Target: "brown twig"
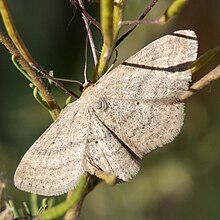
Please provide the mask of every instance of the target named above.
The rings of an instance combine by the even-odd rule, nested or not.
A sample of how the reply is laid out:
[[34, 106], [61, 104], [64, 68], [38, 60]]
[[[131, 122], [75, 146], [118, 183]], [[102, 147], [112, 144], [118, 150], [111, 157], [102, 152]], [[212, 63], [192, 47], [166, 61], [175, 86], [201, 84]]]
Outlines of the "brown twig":
[[152, 24], [150, 21], [146, 20], [126, 20], [128, 21], [123, 21], [121, 22], [121, 26], [127, 25], [131, 25], [146, 24]]
[[30, 66], [38, 72], [40, 73], [46, 78], [50, 79], [53, 83], [64, 91], [68, 94], [78, 99], [79, 97], [79, 96], [66, 87], [59, 81], [57, 80], [53, 77], [48, 74], [39, 64], [35, 63], [29, 63]]
[[85, 8], [80, 6], [79, 0], [70, 0], [70, 3], [76, 8], [90, 21], [91, 21], [92, 24], [100, 30], [101, 30], [101, 26], [100, 26], [99, 22], [96, 21], [85, 9]]
[[131, 27], [118, 39], [116, 43], [116, 47], [132, 32], [138, 25], [145, 17], [151, 10], [156, 4], [159, 1], [157, 0], [153, 0], [149, 6], [148, 6], [144, 12], [139, 18], [137, 21], [139, 21], [139, 23], [136, 23]]
[[131, 20], [123, 21], [121, 22], [121, 26], [129, 25], [133, 25], [146, 24], [152, 24], [150, 25], [155, 24], [159, 24], [157, 25], [162, 24], [160, 25], [165, 24], [161, 22], [160, 19], [147, 19], [149, 20], [145, 19], [147, 20]]
[[211, 71], [195, 83], [190, 87], [188, 91], [187, 91], [181, 96], [180, 100], [183, 101], [187, 99], [196, 93], [201, 90], [206, 86], [208, 85], [213, 81], [219, 78], [220, 78], [220, 65], [219, 65]]

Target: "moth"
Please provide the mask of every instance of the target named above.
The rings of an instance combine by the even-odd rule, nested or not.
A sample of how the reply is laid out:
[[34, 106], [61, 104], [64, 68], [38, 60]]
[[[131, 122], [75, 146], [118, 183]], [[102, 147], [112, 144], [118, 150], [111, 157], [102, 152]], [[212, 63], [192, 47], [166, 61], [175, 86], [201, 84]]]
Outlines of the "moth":
[[197, 39], [195, 33], [190, 30], [180, 30], [162, 37], [151, 43], [110, 72], [102, 77], [94, 84], [85, 89], [80, 98], [69, 105], [60, 116], [35, 142], [25, 154], [16, 170], [14, 180], [15, 186], [22, 190], [46, 196], [60, 195], [76, 187], [81, 176], [86, 172], [96, 176], [99, 172], [109, 173], [119, 180], [127, 182], [137, 174], [140, 168], [140, 162], [145, 154], [172, 141], [178, 134], [183, 124], [184, 116], [184, 103], [180, 101], [180, 96], [188, 89], [191, 78], [190, 66], [197, 56]]

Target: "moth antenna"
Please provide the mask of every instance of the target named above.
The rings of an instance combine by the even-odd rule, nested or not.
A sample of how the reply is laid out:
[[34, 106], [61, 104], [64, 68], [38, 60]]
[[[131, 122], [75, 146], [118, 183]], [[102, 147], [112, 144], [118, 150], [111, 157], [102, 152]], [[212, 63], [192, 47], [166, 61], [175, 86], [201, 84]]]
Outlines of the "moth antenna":
[[[84, 84], [82, 83], [81, 82], [76, 80], [66, 79], [54, 77], [52, 78], [58, 81], [68, 82], [73, 83], [79, 84], [81, 86]], [[41, 76], [41, 78], [48, 78], [45, 76]]]
[[[87, 79], [87, 71], [88, 57], [88, 40], [89, 36], [88, 33], [86, 39], [85, 54], [85, 58], [84, 73], [84, 82], [83, 87], [84, 89], [83, 90], [88, 87], [88, 86], [90, 83]], [[91, 23], [90, 21], [89, 25], [89, 27]]]
[[42, 74], [43, 77], [44, 75], [44, 77], [49, 79], [57, 86], [70, 95], [76, 98], [79, 98], [79, 96], [66, 87], [60, 82], [56, 80], [42, 68], [39, 64], [35, 63], [29, 63], [29, 64], [33, 69]]

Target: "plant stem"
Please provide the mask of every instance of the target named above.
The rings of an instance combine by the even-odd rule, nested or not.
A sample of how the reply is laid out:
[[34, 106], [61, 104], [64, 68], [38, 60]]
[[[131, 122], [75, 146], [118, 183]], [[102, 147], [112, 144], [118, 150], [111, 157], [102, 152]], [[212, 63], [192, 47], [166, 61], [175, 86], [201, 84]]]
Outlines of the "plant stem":
[[219, 65], [211, 71], [195, 83], [190, 87], [188, 91], [187, 91], [181, 96], [180, 100], [183, 101], [187, 99], [196, 93], [201, 90], [206, 86], [208, 85], [213, 81], [219, 78], [220, 78], [220, 65]]
[[[85, 196], [85, 194], [79, 201], [77, 204], [67, 211], [64, 217], [64, 220], [78, 220], [80, 217], [80, 213], [82, 206]], [[68, 192], [67, 200], [72, 199], [70, 198], [74, 196], [73, 195], [75, 192], [75, 190], [71, 190], [73, 191]]]
[[[117, 47], [132, 31], [141, 23], [141, 22], [145, 17], [148, 14], [158, 1], [159, 0], [153, 0], [151, 3], [146, 9], [143, 13], [139, 18], [137, 21], [138, 21], [138, 22], [131, 26], [117, 41], [116, 44]], [[121, 23], [120, 24], [121, 26]]]
[[[13, 55], [15, 55], [19, 57], [19, 61], [21, 65], [28, 74], [30, 77], [32, 82], [38, 89], [48, 106], [51, 110], [50, 111], [51, 117], [55, 120], [58, 116], [60, 112], [60, 109], [54, 97], [47, 87], [43, 81], [35, 72], [30, 66], [29, 64], [31, 63], [35, 63], [35, 61], [34, 60], [25, 46], [18, 32], [15, 27], [13, 20], [6, 2], [6, 0], [0, 0], [0, 10], [3, 21], [6, 29], [13, 43], [13, 45], [1, 32], [0, 35], [0, 40], [10, 52]], [[14, 44], [15, 45], [17, 49], [14, 48]]]
[[8, 49], [11, 54], [16, 56], [19, 57], [19, 62], [24, 69], [30, 76], [34, 85], [38, 88], [48, 105], [51, 110], [50, 113], [52, 117], [54, 120], [58, 117], [60, 110], [60, 109], [55, 100], [53, 96], [47, 88], [47, 87], [40, 77], [38, 77], [34, 71], [23, 57], [15, 47], [14, 47], [12, 42], [8, 39], [0, 32], [0, 42]]
[[56, 206], [42, 212], [39, 216], [41, 220], [50, 220], [58, 218], [64, 215], [68, 210], [72, 209], [72, 212], [75, 212], [73, 213], [71, 213], [71, 220], [77, 220], [79, 217], [79, 212], [81, 208], [82, 203], [85, 196], [88, 191], [89, 187], [89, 174], [84, 174], [80, 179], [79, 184], [74, 190], [68, 193], [68, 197], [67, 200], [61, 203]]
[[70, 3], [82, 13], [95, 27], [100, 30], [101, 28], [99, 23], [86, 11], [84, 7], [82, 7], [81, 0], [70, 0]]
[[3, 21], [8, 34], [16, 47], [21, 54], [27, 62], [34, 63], [34, 60], [26, 47], [17, 30], [14, 23], [10, 12], [7, 4], [6, 0], [0, 0], [0, 10]]
[[35, 194], [31, 193], [30, 200], [31, 200], [30, 204], [31, 202], [31, 211], [32, 215], [36, 215], [37, 214], [39, 209], [38, 204], [38, 196]]
[[101, 0], [100, 4], [101, 4], [100, 10], [101, 9], [100, 15], [101, 19], [101, 23], [103, 38], [103, 44], [101, 54], [100, 56], [98, 65], [94, 75], [94, 81], [96, 81], [106, 72], [110, 59], [112, 52], [115, 47], [115, 43], [117, 38], [120, 27], [120, 22], [122, 21], [125, 3], [125, 0], [117, 0], [113, 6], [113, 0]]

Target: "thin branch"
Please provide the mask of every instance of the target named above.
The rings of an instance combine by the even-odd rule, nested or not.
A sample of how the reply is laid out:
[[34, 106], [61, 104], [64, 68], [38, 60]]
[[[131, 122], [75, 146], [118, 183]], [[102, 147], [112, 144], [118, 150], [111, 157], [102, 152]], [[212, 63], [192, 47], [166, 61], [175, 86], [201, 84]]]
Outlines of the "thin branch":
[[161, 25], [166, 24], [158, 19], [147, 19], [149, 20], [145, 19], [147, 20], [131, 20], [123, 21], [121, 22], [121, 26], [129, 25], [133, 25], [146, 24], [150, 24], [150, 25], [154, 24]]
[[[0, 10], [4, 24], [9, 36], [17, 49], [19, 51], [20, 55], [19, 57], [23, 57], [31, 67], [35, 69], [55, 83], [58, 86], [66, 92], [72, 96], [73, 96], [77, 98], [79, 97], [70, 90], [66, 88], [65, 87], [62, 83], [58, 82], [51, 77], [46, 71], [41, 68], [39, 64], [35, 61], [29, 52], [21, 38], [17, 30], [10, 12], [7, 4], [6, 0], [0, 0]], [[33, 75], [34, 71], [33, 70], [30, 74], [27, 70], [27, 73], [31, 76], [32, 82], [35, 85], [44, 83], [37, 74]], [[44, 87], [45, 92], [40, 91], [42, 95], [50, 93], [51, 98], [54, 96], [49, 91], [46, 86], [46, 85], [40, 87]], [[31, 75], [32, 73], [33, 77]], [[55, 101], [54, 97], [54, 101], [55, 103]]]
[[68, 94], [78, 99], [79, 97], [79, 96], [66, 87], [60, 82], [53, 77], [48, 74], [39, 64], [35, 63], [29, 63], [30, 66], [38, 72], [42, 74], [45, 77], [51, 80], [54, 84], [60, 88]]
[[52, 117], [54, 120], [58, 117], [60, 110], [60, 109], [53, 96], [47, 88], [47, 87], [43, 81], [40, 77], [36, 75], [35, 71], [32, 69], [28, 63], [16, 48], [15, 48], [13, 43], [8, 39], [4, 36], [2, 32], [0, 32], [0, 42], [8, 49], [11, 54], [16, 56], [19, 57], [19, 62], [24, 69], [30, 76], [35, 86], [37, 87], [44, 98], [48, 105], [51, 110], [50, 112]]
[[[60, 109], [54, 97], [47, 87], [43, 81], [33, 70], [29, 65], [30, 61], [32, 63], [36, 62], [34, 60], [27, 49], [20, 36], [16, 28], [9, 10], [6, 0], [0, 0], [0, 10], [3, 21], [6, 29], [13, 43], [12, 43], [1, 33], [0, 32], [1, 37], [0, 41], [4, 44], [11, 54], [16, 55], [19, 57], [19, 61], [20, 63], [31, 78], [32, 83], [37, 87], [51, 110], [50, 113], [53, 119], [55, 119], [59, 116]], [[14, 44], [15, 45], [17, 49], [14, 48]]]
[[[138, 25], [140, 23], [136, 23], [131, 27], [118, 39], [116, 43], [116, 47], [132, 32]], [[144, 12], [139, 18], [137, 21], [139, 21], [139, 22], [143, 20], [145, 17], [151, 10], [156, 4], [159, 1], [157, 0], [153, 0], [149, 6], [148, 6]]]
[[150, 21], [146, 20], [126, 20], [128, 21], [123, 21], [121, 22], [121, 26], [127, 25], [131, 25], [146, 24], [152, 24]]
[[92, 24], [100, 30], [101, 30], [101, 27], [99, 23], [85, 10], [85, 8], [80, 6], [79, 0], [70, 0], [71, 4], [75, 6], [74, 7], [78, 9], [89, 21], [91, 21]]
[[129, 21], [125, 21], [121, 22], [122, 27], [123, 26], [125, 25], [140, 24], [152, 24], [163, 25], [167, 23], [168, 21], [181, 12], [188, 2], [190, 0], [174, 0], [161, 17], [160, 17], [156, 19], [143, 20]]
[[208, 85], [213, 81], [219, 78], [220, 78], [220, 65], [218, 66], [203, 77], [191, 86], [188, 91], [187, 91], [181, 96], [180, 100], [183, 101], [187, 99], [196, 93], [201, 90], [206, 86]]

